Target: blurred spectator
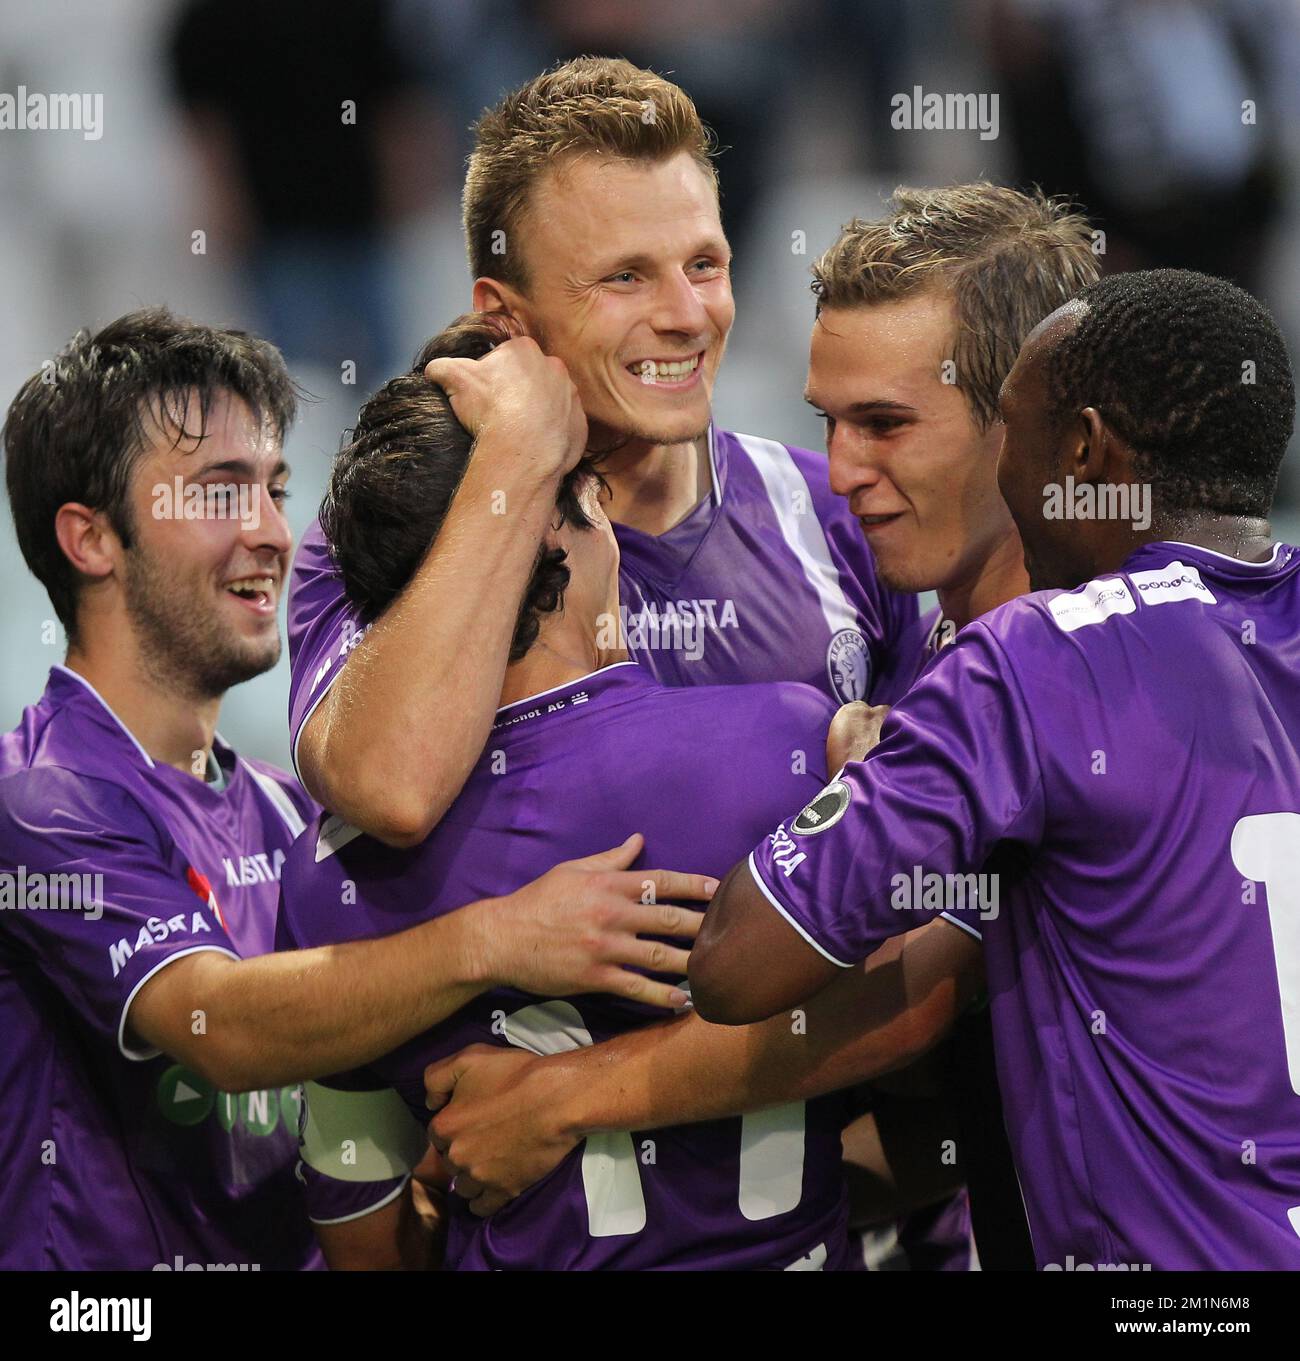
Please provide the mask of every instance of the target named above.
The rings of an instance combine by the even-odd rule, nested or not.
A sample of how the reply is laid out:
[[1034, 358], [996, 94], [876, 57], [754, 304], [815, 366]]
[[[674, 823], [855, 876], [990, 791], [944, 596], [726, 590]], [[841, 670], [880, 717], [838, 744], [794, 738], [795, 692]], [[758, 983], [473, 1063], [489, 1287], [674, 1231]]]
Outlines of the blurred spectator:
[[1293, 39], [1295, 8], [1267, 0], [995, 0], [990, 7], [989, 44], [1017, 158], [1014, 181], [1075, 197], [1107, 232], [1107, 268], [1186, 267], [1232, 278], [1251, 291], [1260, 292], [1266, 238], [1282, 207], [1282, 158], [1277, 107], [1287, 96], [1270, 55]]
[[257, 312], [256, 327], [281, 346], [290, 362], [319, 362], [335, 369], [352, 360], [359, 391], [368, 391], [397, 368], [392, 321], [394, 284], [384, 225], [428, 196], [440, 167], [436, 151], [436, 115], [420, 98], [416, 79], [394, 45], [387, 0], [275, 0], [190, 0], [182, 9], [170, 46], [176, 87], [189, 116], [189, 129], [209, 199], [203, 224], [213, 249], [232, 254], [245, 267]]

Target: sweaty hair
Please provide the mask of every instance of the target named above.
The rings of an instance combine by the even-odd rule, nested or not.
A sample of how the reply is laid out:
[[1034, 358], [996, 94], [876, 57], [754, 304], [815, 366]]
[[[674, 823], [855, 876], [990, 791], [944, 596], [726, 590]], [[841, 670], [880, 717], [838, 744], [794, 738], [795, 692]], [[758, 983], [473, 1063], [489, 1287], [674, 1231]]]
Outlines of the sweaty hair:
[[484, 113], [475, 126], [475, 147], [469, 158], [463, 197], [463, 222], [472, 277], [490, 277], [524, 290], [527, 280], [520, 244], [523, 216], [538, 178], [562, 159], [587, 152], [627, 160], [659, 161], [687, 151], [717, 186], [713, 137], [703, 124], [690, 97], [676, 85], [625, 60], [585, 56], [564, 63], [530, 80]]
[[1026, 337], [1039, 322], [1099, 276], [1088, 221], [1059, 201], [982, 182], [939, 189], [896, 188], [882, 220], [853, 219], [813, 267], [817, 310], [876, 305], [931, 292], [950, 292], [956, 308], [956, 331], [952, 350], [957, 380], [981, 429], [987, 429], [996, 418], [998, 393]]
[[[424, 366], [436, 358], [479, 358], [511, 336], [510, 322], [501, 314], [465, 314], [424, 345], [408, 372], [388, 381], [362, 406], [350, 438], [336, 457], [319, 519], [348, 597], [367, 619], [380, 614], [409, 582], [437, 537], [471, 458], [473, 439], [457, 420], [444, 390], [424, 377]], [[541, 545], [519, 609], [509, 655], [511, 662], [521, 659], [537, 639], [542, 616], [561, 607], [570, 576], [564, 549]], [[576, 527], [591, 527], [577, 497], [585, 481], [598, 475], [585, 459], [561, 481], [556, 503], [561, 522]]]
[[[43, 585], [71, 640], [76, 638], [76, 609], [81, 577], [57, 543], [54, 517], [61, 506], [74, 501], [103, 512], [126, 548], [134, 539], [128, 494], [131, 472], [142, 453], [165, 430], [177, 445], [205, 436], [211, 404], [223, 392], [243, 400], [259, 423], [268, 421], [281, 441], [296, 415], [297, 394], [277, 348], [243, 331], [198, 325], [158, 306], [126, 314], [94, 335], [84, 329], [22, 386], [10, 406], [3, 429], [8, 494], [19, 545], [29, 568]], [[180, 428], [197, 411], [197, 429]]]
[[1138, 477], [1150, 483], [1164, 510], [1201, 509], [1223, 514], [1268, 515], [1295, 418], [1295, 382], [1285, 342], [1276, 322], [1259, 301], [1226, 280], [1186, 270], [1162, 269], [1112, 275], [1079, 294], [1076, 321], [1044, 355], [1044, 376], [1052, 421], [1059, 429], [1089, 405], [1134, 449]]

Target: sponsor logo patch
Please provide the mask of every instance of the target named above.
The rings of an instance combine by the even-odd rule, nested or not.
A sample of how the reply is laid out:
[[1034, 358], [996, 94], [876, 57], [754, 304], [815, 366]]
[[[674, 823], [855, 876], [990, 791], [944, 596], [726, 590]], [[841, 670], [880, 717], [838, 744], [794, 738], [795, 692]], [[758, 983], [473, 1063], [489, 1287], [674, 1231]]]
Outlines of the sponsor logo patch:
[[807, 836], [819, 834], [834, 826], [843, 816], [851, 801], [851, 791], [848, 786], [836, 779], [820, 792], [796, 817], [791, 824], [791, 832], [796, 835]]
[[1188, 599], [1198, 599], [1208, 603], [1217, 603], [1216, 598], [1202, 580], [1197, 568], [1174, 561], [1160, 569], [1134, 572], [1129, 576], [1145, 605]]
[[1099, 623], [1114, 614], [1130, 614], [1136, 610], [1136, 602], [1126, 583], [1120, 577], [1090, 581], [1080, 590], [1059, 595], [1047, 602], [1056, 623], [1066, 633], [1088, 625]]

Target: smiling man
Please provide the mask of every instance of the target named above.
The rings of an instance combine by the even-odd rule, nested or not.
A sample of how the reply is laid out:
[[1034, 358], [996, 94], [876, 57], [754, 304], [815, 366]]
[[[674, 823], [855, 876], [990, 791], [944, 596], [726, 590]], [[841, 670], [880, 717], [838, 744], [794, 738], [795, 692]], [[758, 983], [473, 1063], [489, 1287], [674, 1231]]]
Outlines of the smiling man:
[[[622, 556], [620, 617], [603, 621], [606, 646], [622, 644], [658, 679], [674, 685], [800, 680], [838, 701], [867, 698], [916, 613], [915, 601], [882, 588], [857, 523], [830, 491], [823, 457], [764, 439], [722, 431], [711, 423], [711, 395], [734, 317], [728, 244], [722, 229], [709, 135], [683, 90], [624, 61], [582, 57], [530, 81], [482, 117], [465, 185], [464, 216], [476, 310], [509, 312], [527, 334], [478, 361], [439, 361], [429, 370], [478, 444], [441, 536], [400, 598], [369, 625], [350, 605], [318, 527], [308, 530], [296, 560], [290, 605], [291, 723], [296, 763], [306, 785], [331, 809], [392, 845], [417, 845], [456, 797], [486, 738], [506, 665], [509, 628], [563, 478], [573, 395], [588, 423], [587, 452], [598, 459]], [[544, 404], [555, 408], [553, 437], [524, 444], [517, 435], [519, 412]], [[451, 709], [460, 718], [453, 732], [428, 722], [428, 714]], [[530, 345], [563, 362], [547, 370]]]
[[[972, 622], [889, 716], [879, 744], [735, 867], [715, 898], [691, 964], [692, 999], [705, 1018], [747, 1024], [800, 1002], [890, 938], [952, 904], [908, 886], [987, 872], [1000, 878], [999, 912], [979, 922], [977, 902], [963, 913], [982, 937], [1007, 1123], [1039, 1266], [1143, 1264], [1159, 1269], [1300, 1268], [1300, 1028], [1300, 975], [1294, 866], [1300, 843], [1300, 552], [1270, 539], [1268, 516], [1294, 419], [1295, 382], [1280, 330], [1259, 303], [1225, 281], [1169, 270], [1116, 276], [1089, 287], [1033, 330], [1003, 387], [999, 483], [1020, 533], [1033, 592]], [[1053, 519], [1045, 510], [1069, 478], [1078, 486], [1149, 488], [1153, 521]]]
[[[75, 339], [20, 389], [4, 426], [8, 493], [20, 545], [68, 633], [66, 664], [54, 667], [44, 694], [0, 740], [0, 1082], [11, 1112], [0, 1131], [0, 1267], [146, 1269], [175, 1264], [252, 1264], [268, 1270], [320, 1265], [294, 1176], [299, 1081], [375, 1057], [505, 981], [543, 995], [592, 990], [673, 1006], [683, 995], [623, 968], [651, 948], [635, 934], [663, 930], [667, 909], [641, 902], [648, 877], [664, 896], [707, 897], [698, 878], [615, 873], [640, 852], [638, 839], [486, 904], [476, 902], [385, 940], [272, 956], [280, 872], [292, 840], [316, 811], [289, 775], [236, 754], [215, 731], [227, 689], [270, 668], [278, 658], [277, 603], [292, 544], [281, 507], [288, 475], [281, 447], [296, 401], [279, 352], [246, 333], [199, 326], [150, 308]], [[676, 934], [692, 935], [698, 914], [674, 908]]]

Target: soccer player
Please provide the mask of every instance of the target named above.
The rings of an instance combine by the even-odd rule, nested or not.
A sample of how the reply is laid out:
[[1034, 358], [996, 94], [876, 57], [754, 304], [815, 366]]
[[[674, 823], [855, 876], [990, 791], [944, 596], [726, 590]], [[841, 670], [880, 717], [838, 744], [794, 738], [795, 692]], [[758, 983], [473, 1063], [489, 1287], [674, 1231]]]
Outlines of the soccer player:
[[[45, 694], [0, 742], [0, 1075], [9, 1114], [0, 1133], [0, 1265], [6, 1267], [131, 1268], [244, 1264], [267, 1269], [320, 1265], [295, 1178], [298, 1079], [376, 1056], [503, 981], [555, 995], [594, 988], [671, 1006], [681, 994], [619, 966], [643, 964], [663, 948], [634, 932], [663, 933], [668, 910], [640, 902], [647, 880], [664, 896], [704, 897], [699, 878], [616, 873], [640, 852], [639, 841], [503, 899], [470, 906], [389, 940], [297, 955], [271, 955], [280, 871], [292, 840], [317, 810], [287, 774], [237, 755], [215, 732], [224, 691], [273, 665], [280, 651], [275, 609], [292, 545], [281, 507], [289, 474], [280, 449], [296, 400], [278, 352], [247, 334], [192, 325], [156, 308], [122, 317], [93, 337], [84, 332], [19, 392], [5, 422], [8, 491], [20, 545], [68, 633], [66, 664], [53, 668]], [[698, 913], [672, 908], [673, 929], [691, 936]]]
[[[838, 702], [867, 697], [916, 611], [915, 601], [882, 588], [854, 517], [831, 493], [822, 457], [768, 440], [721, 431], [710, 423], [710, 397], [735, 313], [708, 134], [684, 91], [621, 60], [580, 58], [536, 78], [507, 96], [480, 120], [463, 196], [475, 310], [508, 312], [528, 336], [479, 361], [441, 361], [432, 372], [478, 444], [439, 540], [392, 607], [370, 622], [349, 605], [319, 528], [309, 529], [298, 552], [290, 601], [291, 727], [296, 768], [322, 804], [393, 845], [417, 845], [456, 797], [488, 734], [506, 666], [512, 618], [565, 472], [568, 380], [556, 370], [555, 433], [530, 445], [518, 438], [521, 402], [500, 401], [492, 419], [481, 416], [480, 403], [542, 365], [533, 343], [564, 362], [589, 425], [588, 450], [599, 455], [622, 557], [622, 615], [605, 626], [655, 677], [673, 685], [800, 679]], [[461, 718], [452, 733], [429, 725], [427, 714], [454, 709]]]
[[[995, 479], [1002, 430], [995, 413], [999, 389], [1032, 327], [1097, 276], [1091, 234], [1084, 219], [1038, 196], [982, 183], [932, 190], [898, 189], [880, 221], [852, 221], [813, 267], [818, 310], [812, 333], [806, 396], [825, 415], [831, 484], [872, 538], [880, 579], [900, 590], [937, 590], [940, 607], [914, 626], [917, 641], [882, 682], [884, 699], [903, 692], [967, 622], [1029, 589], [1020, 540]], [[492, 1050], [459, 1057], [431, 1071], [430, 1092], [438, 1102], [455, 1095], [432, 1129], [455, 1166], [467, 1162], [494, 1198], [541, 1174], [589, 1129], [632, 1128], [742, 1111], [767, 1087], [754, 1073], [760, 1049], [753, 1036], [733, 1036], [692, 1016], [677, 1023], [672, 1038], [635, 1032], [579, 1055], [533, 1060]], [[1019, 1191], [1002, 1127], [986, 1008], [963, 1016], [941, 1069], [955, 1109], [961, 1172], [968, 1178], [981, 1265], [994, 1269], [1033, 1267]], [[915, 1121], [931, 1113], [922, 1102], [875, 1094], [875, 1127], [861, 1122], [845, 1135], [849, 1144], [919, 1144]], [[835, 719], [828, 766], [836, 770], [875, 715], [849, 705]], [[931, 1185], [954, 1172], [939, 1156], [953, 1121], [923, 1142], [930, 1155], [907, 1160]], [[784, 1043], [777, 1049], [787, 1082], [802, 1085], [820, 1057]], [[944, 1234], [931, 1231], [923, 1247], [932, 1255]], [[858, 1050], [872, 1065], [880, 1062], [879, 1047]]]
[[[665, 687], [601, 636], [619, 606], [619, 544], [600, 506], [598, 478], [585, 462], [562, 481], [553, 520], [518, 610], [499, 709], [486, 747], [459, 798], [420, 847], [392, 848], [333, 817], [323, 816], [289, 854], [282, 881], [280, 944], [304, 948], [381, 934], [416, 920], [435, 918], [470, 894], [507, 891], [553, 861], [600, 843], [612, 827], [643, 831], [648, 855], [669, 853], [707, 873], [719, 869], [769, 808], [795, 789], [813, 791], [833, 706], [826, 695], [799, 684]], [[449, 1264], [462, 1269], [649, 1267], [835, 1269], [846, 1259], [845, 1202], [840, 1163], [841, 1102], [833, 1097], [784, 1103], [755, 1115], [636, 1134], [593, 1135], [546, 1179], [487, 1222], [474, 1218], [463, 1194], [450, 1200]], [[425, 1066], [476, 1041], [511, 1044], [536, 1055], [570, 1050], [652, 1022], [654, 1013], [612, 997], [544, 1003], [522, 990], [495, 990], [375, 1063], [308, 1086], [304, 1150], [311, 1210], [333, 1265], [359, 1264], [377, 1251], [397, 1260], [405, 1175], [426, 1148]], [[352, 603], [364, 619], [387, 607], [446, 528], [447, 509], [473, 451], [445, 396], [422, 376], [426, 360], [484, 350], [494, 336], [490, 319], [468, 317], [432, 341], [410, 374], [394, 379], [367, 403], [334, 472], [321, 517]], [[684, 954], [665, 945], [657, 972], [680, 969]]]
[[1033, 331], [1003, 388], [999, 483], [1021, 534], [1033, 592], [970, 624], [887, 719], [880, 744], [735, 866], [713, 903], [690, 966], [695, 1006], [716, 1022], [745, 1023], [794, 1005], [891, 936], [928, 917], [964, 875], [998, 874], [999, 911], [982, 925], [1002, 1094], [1039, 1266], [1130, 1264], [1163, 1269], [1300, 1268], [1300, 948], [1294, 871], [1300, 834], [1300, 550], [1271, 541], [1268, 516], [1294, 418], [1294, 378], [1279, 329], [1262, 306], [1231, 284], [1190, 272], [1162, 270], [1115, 276], [1090, 287]]

